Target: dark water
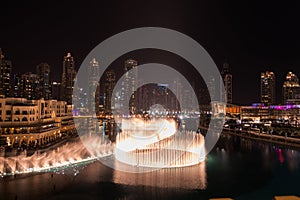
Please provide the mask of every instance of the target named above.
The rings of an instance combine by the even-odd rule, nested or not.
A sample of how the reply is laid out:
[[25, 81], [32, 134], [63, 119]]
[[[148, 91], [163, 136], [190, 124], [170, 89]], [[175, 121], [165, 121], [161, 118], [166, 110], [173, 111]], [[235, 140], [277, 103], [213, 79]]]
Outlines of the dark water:
[[[26, 176], [11, 177], [0, 180], [0, 200], [13, 199], [61, 199], [206, 199], [214, 197], [230, 197], [236, 199], [271, 199], [276, 195], [300, 195], [300, 152], [296, 150], [279, 148], [273, 145], [232, 137], [224, 137], [219, 140], [216, 148], [208, 155], [206, 162], [196, 166], [184, 168], [172, 169], [167, 169], [141, 174], [133, 174], [116, 171], [97, 162], [74, 169], [65, 170], [58, 173], [48, 173]], [[74, 175], [78, 169], [79, 174]]]

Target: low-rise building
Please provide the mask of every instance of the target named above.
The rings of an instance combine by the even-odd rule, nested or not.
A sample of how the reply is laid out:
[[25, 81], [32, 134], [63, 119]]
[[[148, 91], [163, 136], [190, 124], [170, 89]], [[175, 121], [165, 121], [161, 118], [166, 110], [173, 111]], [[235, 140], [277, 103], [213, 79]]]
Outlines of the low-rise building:
[[[28, 100], [24, 98], [5, 98], [1, 95], [0, 100], [0, 135], [6, 138], [7, 146], [20, 147], [37, 147], [52, 143], [70, 132], [74, 133], [74, 125], [72, 117], [72, 107], [63, 101], [51, 100], [46, 100], [42, 99], [38, 100]], [[68, 126], [64, 126], [67, 122]]]
[[267, 121], [282, 122], [286, 121], [291, 124], [297, 126], [299, 126], [300, 118], [300, 105], [277, 105], [269, 106], [257, 105], [254, 105], [250, 106], [243, 106], [241, 109], [241, 120], [251, 120], [255, 122], [262, 122]]

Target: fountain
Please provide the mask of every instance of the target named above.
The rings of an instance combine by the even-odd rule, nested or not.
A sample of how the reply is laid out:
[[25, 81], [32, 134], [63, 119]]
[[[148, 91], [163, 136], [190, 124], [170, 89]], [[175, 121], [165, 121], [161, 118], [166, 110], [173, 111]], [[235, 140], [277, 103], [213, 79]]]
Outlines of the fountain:
[[97, 140], [90, 138], [89, 143], [93, 146], [102, 151], [96, 151], [93, 153], [88, 152], [81, 142], [77, 142], [67, 143], [55, 149], [45, 152], [41, 153], [38, 151], [30, 156], [26, 156], [26, 151], [19, 155], [11, 157], [0, 157], [0, 175], [3, 176], [36, 172], [42, 172], [53, 171], [58, 170], [62, 168], [86, 162], [91, 162], [101, 157], [107, 156], [113, 154], [113, 145], [110, 143], [97, 143]]
[[[122, 120], [121, 132], [117, 136], [115, 144], [109, 141], [109, 140], [98, 135], [92, 135], [88, 134], [80, 137], [81, 141], [69, 142], [59, 147], [44, 152], [38, 151], [31, 156], [27, 156], [25, 151], [19, 155], [8, 157], [0, 156], [0, 176], [38, 172], [56, 171], [63, 168], [75, 166], [80, 164], [108, 158], [113, 158], [114, 160], [130, 166], [150, 168], [165, 168], [184, 167], [198, 164], [205, 159], [204, 141], [204, 137], [200, 134], [190, 131], [179, 131], [177, 130], [175, 121], [162, 118], [160, 119], [145, 120], [140, 118], [131, 118]], [[82, 144], [88, 144], [88, 147]]]
[[204, 142], [204, 138], [202, 135], [192, 131], [178, 131], [176, 128], [176, 124], [174, 120], [158, 119], [146, 120], [134, 118], [127, 119], [122, 119], [122, 132], [117, 136], [115, 154], [116, 159], [121, 162], [130, 165], [141, 167], [166, 168], [181, 167], [189, 166], [197, 164], [201, 162], [205, 159]]

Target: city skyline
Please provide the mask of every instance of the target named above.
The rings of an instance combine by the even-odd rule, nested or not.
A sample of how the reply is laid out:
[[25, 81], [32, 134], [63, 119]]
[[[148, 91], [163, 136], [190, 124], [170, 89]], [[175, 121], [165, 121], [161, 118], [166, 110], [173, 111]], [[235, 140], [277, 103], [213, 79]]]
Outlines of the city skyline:
[[[7, 90], [4, 94], [8, 94], [12, 97], [25, 97], [29, 99], [37, 99], [39, 98], [50, 99], [53, 92], [52, 85], [62, 84], [62, 88], [66, 88], [62, 82], [69, 80], [69, 87], [70, 92], [68, 92], [69, 97], [64, 97], [66, 95], [61, 88], [59, 92], [59, 97], [55, 96], [57, 100], [63, 99], [70, 103], [71, 101], [71, 92], [73, 88], [70, 84], [73, 83], [76, 76], [76, 70], [74, 58], [72, 57], [70, 52], [66, 53], [66, 56], [63, 56], [63, 60], [61, 69], [62, 73], [61, 77], [57, 76], [53, 77], [51, 70], [51, 66], [46, 62], [40, 62], [36, 67], [35, 71], [27, 71], [23, 74], [14, 72], [19, 70], [12, 66], [12, 60], [6, 60], [5, 52], [0, 47], [3, 63], [4, 65], [2, 70], [7, 70], [8, 69], [11, 74], [12, 78], [6, 85], [0, 89]], [[267, 72], [261, 71], [260, 76], [260, 94], [256, 97], [256, 101], [250, 102], [248, 104], [235, 101], [235, 97], [239, 95], [232, 89], [236, 86], [235, 80], [239, 77], [232, 77], [231, 68], [228, 62], [224, 62], [220, 69], [220, 73], [223, 79], [223, 81], [227, 98], [227, 103], [231, 103], [241, 105], [249, 105], [253, 103], [265, 103], [266, 105], [279, 104], [286, 104], [288, 99], [292, 98], [297, 99], [299, 98], [298, 92], [299, 88], [299, 81], [296, 81], [298, 85], [291, 83], [287, 80], [290, 73], [298, 79], [296, 74], [292, 73], [295, 71], [286, 71], [287, 75], [282, 83], [278, 82], [277, 73], [275, 79], [275, 74], [272, 69], [265, 71]], [[271, 97], [262, 97], [262, 90], [267, 90], [262, 88], [263, 81], [263, 76], [268, 77], [273, 76], [274, 82], [270, 94], [264, 94], [267, 95], [271, 95]], [[27, 90], [28, 86], [24, 85], [24, 79], [37, 80], [41, 85], [37, 97], [31, 97], [30, 94], [35, 86], [30, 86], [30, 91]], [[122, 75], [124, 66], [118, 66], [119, 62], [118, 60], [117, 64], [112, 64], [106, 73], [110, 71], [113, 73], [118, 72], [114, 75], [116, 80]], [[291, 97], [287, 98], [284, 90], [286, 87], [286, 83], [293, 86], [296, 94], [290, 94]], [[99, 81], [106, 85], [105, 81], [107, 74], [104, 74]], [[99, 102], [101, 97], [99, 91], [97, 93]], [[21, 83], [23, 90], [22, 94], [19, 88]], [[100, 68], [102, 63], [97, 61], [97, 64]], [[101, 93], [107, 93], [106, 89], [102, 88], [105, 91], [101, 91]], [[255, 82], [255, 80], [250, 80], [251, 84]], [[298, 103], [293, 101], [288, 101], [291, 103]], [[264, 98], [272, 98], [268, 100]], [[202, 89], [197, 91], [202, 92]], [[99, 89], [104, 86], [101, 86], [97, 90]], [[88, 92], [88, 90], [84, 92]]]
[[[207, 50], [221, 70], [224, 60], [228, 60], [231, 67], [231, 71], [235, 81], [239, 84], [234, 86], [232, 90], [239, 94], [235, 101], [248, 104], [259, 100], [259, 92], [256, 88], [261, 84], [257, 77], [262, 71], [271, 70], [277, 75], [278, 83], [284, 82], [286, 71], [292, 71], [296, 74], [300, 74], [298, 54], [300, 50], [299, 39], [300, 31], [297, 25], [299, 17], [298, 2], [286, 3], [274, 2], [270, 3], [264, 2], [259, 3], [251, 1], [243, 3], [239, 2], [183, 2], [175, 1], [153, 2], [144, 3], [140, 2], [116, 4], [112, 2], [63, 2], [57, 3], [49, 2], [45, 5], [35, 1], [29, 1], [25, 3], [3, 2], [1, 16], [4, 29], [1, 33], [0, 42], [2, 48], [8, 55], [8, 59], [13, 60], [13, 64], [20, 72], [31, 71], [42, 61], [47, 62], [52, 66], [54, 78], [60, 73], [61, 56], [70, 51], [77, 61], [77, 69], [85, 57], [96, 45], [112, 35], [133, 28], [151, 26], [170, 28], [184, 33], [196, 40]], [[72, 17], [68, 17], [64, 11], [72, 4]], [[62, 33], [66, 26], [71, 27], [68, 32]], [[125, 12], [133, 8], [136, 12]], [[249, 79], [253, 80], [252, 84], [247, 83]], [[20, 18], [23, 23], [18, 23]], [[22, 37], [18, 36], [22, 31]]]
[[0, 39], [0, 199], [152, 199], [300, 199], [298, 183], [300, 179], [300, 29], [298, 25], [300, 17], [300, 1], [224, 1], [220, 0], [200, 1], [165, 0], [139, 1], [135, 0], [123, 1], [42, 1], [29, 0], [25, 1], [3, 1], [0, 5], [1, 30]]

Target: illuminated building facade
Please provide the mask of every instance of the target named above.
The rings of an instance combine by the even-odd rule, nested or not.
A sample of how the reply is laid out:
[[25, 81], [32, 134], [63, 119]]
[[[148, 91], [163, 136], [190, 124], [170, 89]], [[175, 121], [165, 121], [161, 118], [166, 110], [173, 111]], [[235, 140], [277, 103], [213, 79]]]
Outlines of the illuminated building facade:
[[21, 79], [22, 77], [22, 83], [21, 87], [23, 91], [22, 97], [25, 98], [29, 100], [34, 100], [42, 98], [40, 95], [40, 84], [39, 80], [40, 80], [38, 75], [30, 72], [27, 73], [23, 74], [22, 73]]
[[300, 101], [300, 89], [299, 80], [297, 76], [291, 72], [287, 72], [289, 73], [286, 76], [286, 80], [283, 85], [283, 102], [284, 104], [291, 103], [299, 103]]
[[[124, 73], [125, 78], [123, 82], [122, 83], [121, 100], [122, 104], [126, 102], [129, 102], [129, 105], [120, 105], [129, 107], [129, 113], [133, 114], [136, 112], [135, 99], [136, 99], [135, 94], [135, 89], [137, 85], [138, 78], [137, 67], [138, 64], [136, 60], [130, 59], [129, 59], [124, 62], [124, 69], [125, 75]], [[128, 96], [131, 95], [131, 97]]]
[[95, 109], [95, 113], [99, 113], [100, 94], [100, 89], [99, 82], [100, 72], [99, 63], [94, 57], [90, 62], [90, 64], [88, 68], [88, 78], [89, 76], [88, 83], [88, 91], [89, 89], [88, 95], [88, 99], [87, 104], [88, 102], [88, 108], [93, 109], [91, 108]]
[[112, 104], [112, 96], [113, 90], [115, 86], [116, 82], [116, 78], [114, 70], [110, 70], [105, 73], [105, 92], [104, 96], [105, 100], [105, 112], [110, 113], [113, 108], [111, 102]]
[[224, 63], [223, 66], [221, 73], [223, 79], [226, 98], [228, 103], [232, 103], [232, 76], [229, 71], [229, 65], [228, 63]]
[[74, 80], [76, 76], [75, 66], [74, 59], [71, 55], [72, 54], [68, 53], [67, 56], [64, 56], [63, 63], [62, 77], [61, 86], [61, 94], [62, 100], [66, 101], [69, 104], [73, 103], [72, 102], [73, 89], [74, 85]]
[[72, 117], [72, 106], [63, 101], [51, 100], [29, 100], [25, 98], [0, 98], [0, 136], [6, 138], [8, 146], [19, 147], [37, 147], [51, 142], [62, 137], [64, 135], [74, 131], [75, 129]]
[[272, 72], [267, 71], [261, 73], [260, 81], [261, 89], [261, 102], [265, 104], [266, 105], [271, 105], [275, 103], [275, 74]]
[[14, 74], [13, 77], [13, 97], [18, 98], [23, 98], [23, 82], [22, 75], [18, 74]]
[[49, 64], [45, 63], [40, 63], [36, 68], [36, 72], [39, 77], [40, 91], [40, 92], [39, 96], [47, 100], [52, 98], [51, 93], [52, 93], [51, 88], [51, 68]]
[[1, 95], [5, 95], [7, 97], [11, 97], [12, 95], [12, 94], [13, 86], [12, 88], [13, 82], [12, 69], [12, 65], [11, 61], [5, 59], [4, 54], [3, 56], [2, 51], [0, 48], [0, 93]]
[[241, 109], [241, 120], [250, 120], [254, 122], [266, 122], [270, 121], [275, 122], [287, 122], [292, 125], [299, 126], [300, 120], [300, 105], [275, 105], [267, 106], [254, 104], [251, 106], [242, 106]]

